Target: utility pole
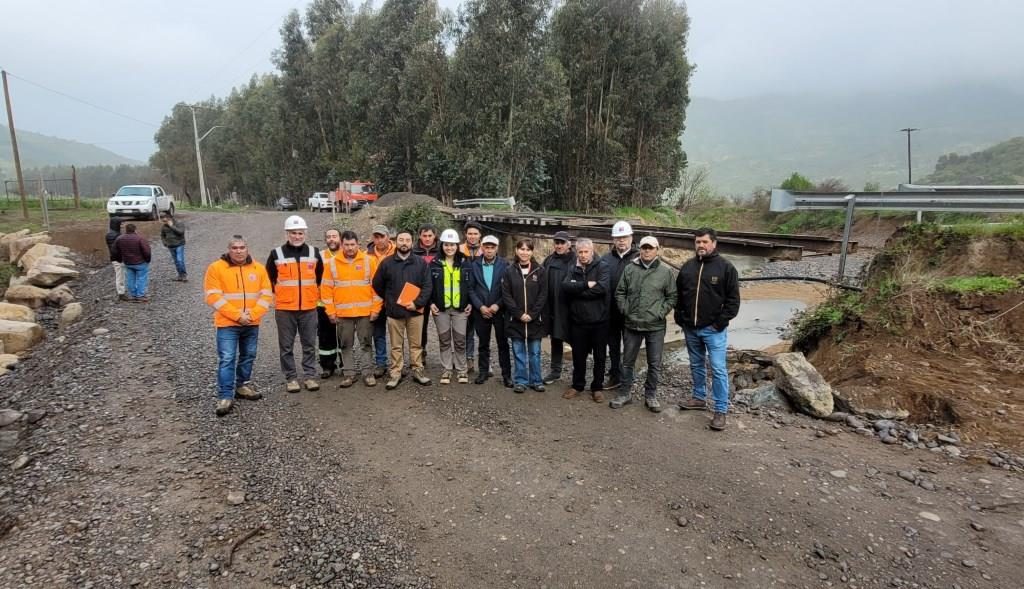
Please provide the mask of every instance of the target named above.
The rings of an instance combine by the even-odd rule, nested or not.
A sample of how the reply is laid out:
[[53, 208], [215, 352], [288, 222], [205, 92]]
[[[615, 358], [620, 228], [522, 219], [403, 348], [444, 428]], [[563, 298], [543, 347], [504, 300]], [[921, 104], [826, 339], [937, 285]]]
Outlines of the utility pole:
[[5, 99], [9, 130], [10, 132], [14, 162], [23, 212], [23, 216], [25, 220], [29, 219], [27, 200], [22, 169], [20, 159], [20, 155], [18, 147], [8, 84], [7, 72], [4, 69], [0, 74], [2, 74], [2, 81]]
[[205, 207], [208, 206], [203, 165], [201, 156], [200, 143], [195, 112], [195, 107], [192, 105], [188, 105], [191, 111], [192, 115], [196, 155], [197, 159], [197, 165], [200, 188], [201, 206]]
[[907, 183], [912, 185], [912, 175], [911, 152], [911, 133], [920, 130], [917, 128], [912, 128], [908, 127], [900, 130], [902, 132], [906, 133], [907, 139], [907, 156], [908, 176]]
[[207, 130], [201, 137], [198, 133], [197, 122], [195, 112], [196, 105], [187, 105], [190, 109], [192, 113], [193, 125], [198, 172], [201, 195], [201, 202], [202, 206], [212, 206], [206, 190], [205, 177], [200, 148], [200, 142], [204, 139], [213, 131], [218, 128], [222, 128], [224, 125], [216, 125]]

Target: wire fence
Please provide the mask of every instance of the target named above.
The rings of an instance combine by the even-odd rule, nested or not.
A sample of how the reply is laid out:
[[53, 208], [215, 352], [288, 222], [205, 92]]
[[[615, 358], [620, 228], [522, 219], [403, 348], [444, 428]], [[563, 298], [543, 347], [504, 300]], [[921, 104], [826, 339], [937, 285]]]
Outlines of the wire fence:
[[[70, 209], [75, 208], [74, 180], [70, 178], [42, 178], [32, 179], [25, 179], [25, 186], [26, 198], [29, 208], [41, 209], [41, 199], [45, 197], [48, 209]], [[21, 202], [17, 180], [4, 180], [4, 196], [0, 203], [0, 209], [20, 208]]]

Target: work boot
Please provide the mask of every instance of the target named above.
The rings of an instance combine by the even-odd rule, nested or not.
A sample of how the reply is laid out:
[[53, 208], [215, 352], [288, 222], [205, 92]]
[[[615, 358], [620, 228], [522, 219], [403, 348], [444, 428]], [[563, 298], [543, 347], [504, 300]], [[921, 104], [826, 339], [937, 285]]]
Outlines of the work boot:
[[653, 413], [660, 413], [662, 410], [660, 403], [655, 397], [645, 397], [645, 403], [646, 407]]
[[338, 385], [341, 388], [349, 388], [354, 384], [354, 380], [351, 376], [345, 375]]
[[578, 396], [579, 392], [574, 387], [569, 387], [562, 395], [562, 399], [572, 399]]
[[216, 415], [219, 417], [223, 416], [230, 412], [233, 406], [233, 401], [230, 399], [222, 399], [218, 401], [216, 408]]
[[183, 273], [179, 275], [178, 280], [181, 282], [188, 282], [188, 280], [187, 275]]
[[369, 387], [374, 387], [377, 383], [375, 378], [372, 374], [368, 374], [364, 376], [364, 384]]
[[291, 380], [286, 383], [286, 391], [289, 393], [296, 393], [300, 392], [301, 388], [297, 380]]
[[546, 388], [545, 388], [544, 384], [538, 384], [536, 385], [532, 385], [531, 387], [534, 391], [539, 392], [545, 392]]
[[330, 377], [334, 375], [335, 369], [333, 368], [329, 368], [331, 369], [326, 369], [322, 370], [320, 377], [323, 380], [329, 379]]
[[688, 399], [679, 401], [677, 404], [680, 410], [706, 410], [706, 399], [698, 399], [692, 397]]
[[519, 394], [520, 394], [524, 393], [526, 389], [526, 385], [521, 385], [517, 384], [513, 386], [513, 392]]
[[262, 398], [261, 394], [257, 392], [247, 384], [236, 386], [235, 397], [247, 400], [258, 400]]
[[118, 300], [123, 301], [132, 301], [132, 297], [124, 293], [120, 293], [122, 294], [118, 294]]
[[561, 372], [556, 372], [552, 370], [548, 374], [543, 377], [543, 382], [545, 385], [552, 384], [560, 380], [561, 376]]
[[439, 383], [442, 385], [447, 385], [451, 383], [451, 371], [446, 370], [441, 373]]
[[483, 384], [487, 381], [490, 375], [486, 372], [479, 372], [477, 376], [474, 380], [474, 383], [478, 385]]
[[302, 383], [308, 391], [315, 391], [319, 390], [320, 386], [316, 380], [312, 379], [307, 379]]
[[605, 401], [605, 397], [600, 389], [592, 392], [593, 396], [593, 401], [597, 403], [602, 403]]
[[392, 376], [385, 385], [386, 390], [392, 390], [398, 387], [400, 382], [401, 378], [400, 376]]
[[412, 375], [413, 379], [420, 385], [430, 385], [432, 381], [429, 377], [426, 376], [422, 370], [416, 369], [418, 370], [413, 370]]
[[709, 427], [715, 431], [720, 431], [726, 428], [726, 413], [715, 412], [712, 419], [711, 419]]
[[376, 366], [373, 375], [378, 378], [382, 377], [387, 375], [388, 370], [387, 366]]
[[459, 384], [466, 384], [469, 382], [468, 375], [466, 372], [462, 372], [457, 374], [457, 379]]
[[137, 303], [148, 303], [149, 301], [149, 297], [147, 296], [143, 296], [139, 297], [136, 297], [132, 300]]
[[632, 397], [630, 393], [626, 392], [627, 393], [621, 393], [609, 402], [609, 407], [613, 409], [617, 409], [621, 408], [626, 405], [632, 403]]

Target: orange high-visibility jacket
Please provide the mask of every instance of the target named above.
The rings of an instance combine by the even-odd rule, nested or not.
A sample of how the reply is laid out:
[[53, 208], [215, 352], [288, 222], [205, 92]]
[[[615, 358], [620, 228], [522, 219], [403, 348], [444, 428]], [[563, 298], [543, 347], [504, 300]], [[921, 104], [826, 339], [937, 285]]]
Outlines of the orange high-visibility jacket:
[[272, 305], [273, 295], [269, 277], [264, 266], [248, 257], [243, 265], [232, 264], [226, 254], [222, 258], [211, 264], [206, 271], [204, 282], [205, 300], [214, 310], [214, 326], [219, 327], [239, 326], [238, 320], [241, 316], [243, 310], [249, 310], [252, 325], [256, 325]]
[[326, 266], [321, 286], [321, 295], [327, 314], [332, 317], [362, 317], [381, 312], [383, 301], [372, 288], [372, 278], [378, 267], [377, 259], [360, 250], [350, 262], [344, 255], [336, 255], [324, 261]]
[[281, 246], [275, 249], [276, 282], [274, 288], [277, 310], [297, 311], [315, 310], [319, 297], [316, 273], [317, 259], [312, 246], [306, 244], [306, 252], [297, 261], [293, 258], [285, 258]]
[[383, 259], [394, 254], [397, 248], [394, 241], [389, 241], [389, 246], [386, 252], [382, 254], [378, 254], [374, 243], [370, 242], [367, 247], [366, 253], [371, 257], [372, 257], [376, 260], [378, 267], [383, 261]]

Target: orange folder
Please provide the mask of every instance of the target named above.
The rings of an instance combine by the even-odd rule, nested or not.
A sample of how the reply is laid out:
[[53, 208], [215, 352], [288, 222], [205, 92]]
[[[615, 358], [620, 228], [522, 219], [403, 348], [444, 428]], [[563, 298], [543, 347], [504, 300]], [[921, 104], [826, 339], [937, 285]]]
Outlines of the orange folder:
[[421, 291], [419, 287], [411, 283], [406, 282], [397, 300], [398, 305], [403, 307], [407, 306], [417, 298]]

